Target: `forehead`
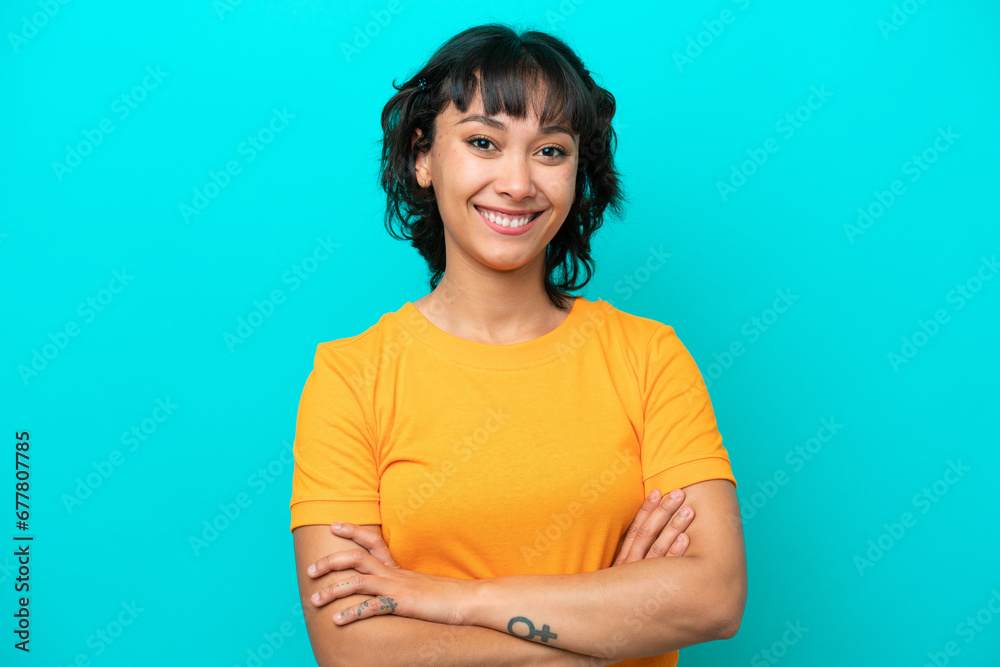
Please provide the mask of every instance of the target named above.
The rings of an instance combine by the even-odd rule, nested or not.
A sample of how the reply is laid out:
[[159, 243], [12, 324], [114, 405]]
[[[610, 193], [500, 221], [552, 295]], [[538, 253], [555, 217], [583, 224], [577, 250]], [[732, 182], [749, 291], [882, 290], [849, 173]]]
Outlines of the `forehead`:
[[499, 131], [515, 131], [519, 125], [539, 134], [552, 135], [563, 133], [575, 141], [579, 136], [572, 129], [567, 121], [557, 119], [550, 121], [545, 127], [541, 127], [538, 112], [543, 107], [544, 98], [542, 93], [536, 93], [529, 108], [527, 117], [522, 119], [515, 118], [503, 112], [490, 116], [486, 115], [481, 96], [477, 94], [470, 102], [464, 112], [459, 110], [452, 99], [438, 117], [437, 121], [442, 129], [450, 128], [457, 132], [472, 128], [477, 125], [485, 124]]

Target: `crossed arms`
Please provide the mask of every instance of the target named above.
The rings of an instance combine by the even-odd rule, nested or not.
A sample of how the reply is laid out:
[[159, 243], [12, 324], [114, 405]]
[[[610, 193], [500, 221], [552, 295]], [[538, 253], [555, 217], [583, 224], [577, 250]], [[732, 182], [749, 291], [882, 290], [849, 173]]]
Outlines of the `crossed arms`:
[[[683, 558], [651, 557], [664, 550], [659, 536], [667, 498], [643, 517], [649, 501], [642, 507], [613, 568], [571, 575], [523, 575], [473, 581], [431, 576], [396, 567], [387, 551], [379, 553], [358, 546], [379, 544], [381, 533], [350, 528], [355, 540], [335, 534], [329, 526], [301, 526], [294, 531], [298, 579], [307, 628], [319, 667], [375, 660], [380, 665], [607, 665], [626, 658], [662, 654], [697, 643], [733, 637], [740, 626], [747, 593], [744, 541], [735, 489], [728, 480], [708, 480], [684, 488], [686, 502], [699, 517], [684, 528], [690, 542], [679, 541]], [[635, 561], [626, 557], [632, 538], [651, 554]], [[320, 569], [312, 576], [306, 569], [315, 563]]]

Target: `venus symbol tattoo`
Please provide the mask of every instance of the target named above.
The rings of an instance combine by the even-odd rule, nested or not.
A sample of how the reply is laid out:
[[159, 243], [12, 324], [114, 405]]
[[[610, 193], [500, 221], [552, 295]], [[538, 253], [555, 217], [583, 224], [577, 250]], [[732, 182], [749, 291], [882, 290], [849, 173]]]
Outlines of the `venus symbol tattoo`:
[[[548, 639], [555, 639], [558, 635], [549, 631], [549, 625], [543, 625], [542, 631], [537, 631], [533, 623], [528, 619], [524, 617], [513, 617], [508, 624], [508, 632], [517, 637], [531, 640], [536, 637], [540, 638], [543, 643], [547, 643]], [[514, 631], [514, 624], [521, 623], [527, 627], [527, 635], [521, 635]]]

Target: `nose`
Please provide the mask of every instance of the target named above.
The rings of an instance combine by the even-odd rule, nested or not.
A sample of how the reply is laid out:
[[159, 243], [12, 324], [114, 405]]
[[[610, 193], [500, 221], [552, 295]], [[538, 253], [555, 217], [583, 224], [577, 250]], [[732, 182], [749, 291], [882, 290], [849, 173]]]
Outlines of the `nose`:
[[531, 165], [528, 158], [523, 155], [511, 154], [502, 158], [499, 172], [495, 181], [495, 189], [498, 194], [505, 194], [515, 200], [535, 197], [535, 187], [532, 176]]

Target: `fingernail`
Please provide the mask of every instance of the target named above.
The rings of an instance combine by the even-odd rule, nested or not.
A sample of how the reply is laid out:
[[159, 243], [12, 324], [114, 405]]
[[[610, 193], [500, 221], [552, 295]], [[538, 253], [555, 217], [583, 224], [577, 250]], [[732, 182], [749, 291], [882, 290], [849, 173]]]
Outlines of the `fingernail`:
[[659, 494], [659, 490], [658, 489], [654, 489], [650, 494], [649, 496], [649, 500], [653, 501], [657, 501]]
[[311, 597], [311, 601], [315, 604], [318, 605], [320, 600], [320, 597], [318, 593], [316, 593]]
[[331, 525], [334, 530], [341, 530], [343, 526], [342, 527], [342, 523], [338, 522]]
[[670, 493], [670, 497], [674, 500], [678, 500], [681, 498], [681, 494], [679, 490], [675, 490]]
[[310, 575], [315, 575], [316, 571], [315, 565], [310, 565], [307, 569], [307, 570]]
[[684, 508], [681, 513], [681, 516], [685, 518], [689, 517], [691, 513], [690, 509], [686, 508]]

